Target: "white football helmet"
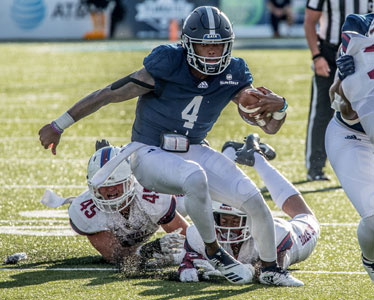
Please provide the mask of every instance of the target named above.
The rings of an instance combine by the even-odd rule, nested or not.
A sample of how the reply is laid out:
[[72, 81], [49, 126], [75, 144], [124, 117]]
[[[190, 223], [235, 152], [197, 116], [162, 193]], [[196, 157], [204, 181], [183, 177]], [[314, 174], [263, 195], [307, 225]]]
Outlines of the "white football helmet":
[[[90, 181], [99, 169], [120, 152], [121, 148], [111, 146], [107, 146], [96, 151], [90, 159], [88, 165], [87, 176], [89, 191], [97, 208], [106, 213], [113, 213], [118, 212], [126, 208], [130, 204], [134, 197], [135, 193], [134, 180], [129, 163], [125, 159], [117, 168], [105, 182], [105, 183], [98, 188], [94, 188], [90, 183]], [[118, 185], [122, 183], [123, 190], [122, 194], [112, 199], [104, 199], [104, 196], [99, 191], [100, 187], [105, 187]]]
[[[250, 226], [249, 219], [245, 213], [239, 210], [228, 205], [223, 204], [212, 200], [213, 213], [215, 221], [215, 226], [217, 233], [217, 238], [220, 243], [227, 244], [237, 243], [242, 242], [247, 240], [251, 237], [250, 232]], [[234, 227], [228, 227], [221, 224], [221, 214], [226, 214], [235, 216], [240, 218], [239, 225]], [[232, 231], [240, 230], [240, 235]]]

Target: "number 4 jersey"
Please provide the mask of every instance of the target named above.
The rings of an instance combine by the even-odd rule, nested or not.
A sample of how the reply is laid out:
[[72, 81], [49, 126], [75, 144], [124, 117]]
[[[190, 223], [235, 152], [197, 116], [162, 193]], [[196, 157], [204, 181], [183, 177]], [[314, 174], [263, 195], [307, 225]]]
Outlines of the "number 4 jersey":
[[179, 45], [163, 45], [156, 48], [145, 58], [143, 63], [146, 70], [155, 80], [155, 89], [139, 98], [136, 111], [136, 117], [132, 131], [132, 140], [146, 144], [156, 146], [160, 146], [160, 133], [165, 132], [173, 132], [188, 136], [191, 144], [198, 144], [204, 139], [224, 108], [239, 91], [252, 83], [252, 76], [244, 60], [236, 57], [232, 57], [230, 64], [222, 74], [209, 76], [204, 79], [198, 79], [190, 72], [190, 68], [187, 62], [185, 50]]
[[88, 191], [84, 192], [74, 199], [68, 210], [71, 225], [74, 231], [82, 235], [88, 235], [104, 231], [112, 231], [120, 240], [123, 245], [131, 246], [145, 241], [159, 229], [159, 225], [169, 223], [175, 216], [176, 201], [174, 196], [170, 195], [156, 193], [143, 188], [140, 184], [136, 182], [135, 187], [135, 196], [129, 207], [130, 211], [126, 219], [120, 212], [112, 213], [106, 213], [99, 210], [94, 204]]

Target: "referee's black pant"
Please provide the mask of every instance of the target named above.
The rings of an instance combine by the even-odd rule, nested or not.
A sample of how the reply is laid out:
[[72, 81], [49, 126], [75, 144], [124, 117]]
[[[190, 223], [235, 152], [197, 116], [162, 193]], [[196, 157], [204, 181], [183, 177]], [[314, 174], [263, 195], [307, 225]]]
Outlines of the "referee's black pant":
[[324, 77], [314, 74], [312, 81], [312, 87], [310, 107], [308, 120], [306, 144], [306, 151], [305, 151], [306, 167], [309, 175], [318, 175], [323, 173], [322, 169], [324, 168], [327, 156], [325, 149], [325, 143], [324, 139], [327, 126], [333, 115], [334, 111], [331, 107], [329, 95], [329, 89], [333, 82], [336, 69], [336, 56], [338, 47], [321, 41], [320, 48], [321, 53], [328, 63], [331, 71], [329, 77]]

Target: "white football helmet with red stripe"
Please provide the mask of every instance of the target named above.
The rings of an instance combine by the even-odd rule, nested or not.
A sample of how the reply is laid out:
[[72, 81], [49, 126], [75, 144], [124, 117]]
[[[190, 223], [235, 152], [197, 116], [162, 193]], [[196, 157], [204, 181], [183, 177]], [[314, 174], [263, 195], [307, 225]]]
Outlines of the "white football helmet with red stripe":
[[[90, 183], [90, 181], [99, 169], [105, 165], [108, 161], [114, 157], [120, 152], [121, 148], [117, 147], [109, 146], [100, 149], [95, 152], [90, 159], [88, 164], [87, 177], [89, 190], [93, 201], [99, 210], [108, 213], [112, 213], [120, 211], [126, 208], [132, 201], [135, 195], [134, 180], [129, 163], [126, 160], [122, 162], [106, 181], [103, 185], [98, 188], [94, 188]], [[110, 195], [107, 194], [106, 198], [100, 190], [103, 187], [108, 187], [117, 186], [120, 185], [123, 187], [119, 186], [119, 190], [123, 190], [123, 192]]]
[[[215, 228], [217, 232], [217, 238], [220, 243], [225, 244], [229, 244], [243, 242], [247, 240], [251, 237], [250, 232], [250, 226], [249, 219], [245, 213], [239, 210], [228, 205], [223, 204], [215, 201], [212, 201], [213, 212], [215, 221]], [[231, 224], [222, 222], [224, 219], [225, 221], [224, 215], [230, 215], [235, 217], [235, 221], [231, 220]]]

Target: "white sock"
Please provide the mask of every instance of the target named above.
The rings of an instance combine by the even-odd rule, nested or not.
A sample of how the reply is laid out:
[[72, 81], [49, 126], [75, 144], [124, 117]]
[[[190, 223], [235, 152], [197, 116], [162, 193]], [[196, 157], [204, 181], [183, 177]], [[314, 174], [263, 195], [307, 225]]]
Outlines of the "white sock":
[[267, 160], [260, 154], [256, 152], [255, 154], [255, 161], [254, 168], [262, 179], [276, 205], [281, 209], [285, 201], [291, 196], [299, 193], [298, 191], [280, 172], [267, 162]]

